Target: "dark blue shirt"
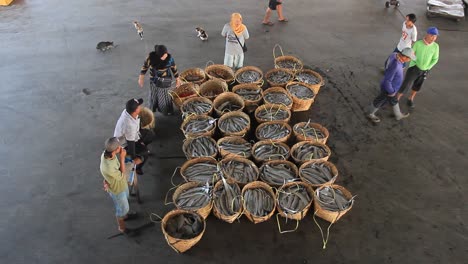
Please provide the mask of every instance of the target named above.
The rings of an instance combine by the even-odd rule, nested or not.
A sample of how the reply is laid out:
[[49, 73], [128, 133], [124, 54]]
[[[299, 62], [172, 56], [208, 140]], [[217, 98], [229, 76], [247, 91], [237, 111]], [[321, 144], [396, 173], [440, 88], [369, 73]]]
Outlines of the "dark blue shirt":
[[380, 85], [381, 85], [381, 89], [389, 94], [393, 94], [397, 92], [399, 89], [403, 81], [403, 62], [400, 62], [397, 58], [397, 53], [392, 53], [388, 59], [387, 66], [385, 70], [384, 77], [381, 82]]

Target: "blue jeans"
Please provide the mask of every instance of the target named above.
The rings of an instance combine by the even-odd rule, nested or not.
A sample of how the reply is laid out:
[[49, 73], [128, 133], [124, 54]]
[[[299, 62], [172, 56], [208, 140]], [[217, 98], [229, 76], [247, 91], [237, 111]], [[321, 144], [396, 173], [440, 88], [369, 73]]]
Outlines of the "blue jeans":
[[128, 204], [129, 193], [128, 186], [123, 192], [116, 194], [109, 192], [109, 194], [113, 201], [114, 202], [115, 212], [116, 217], [121, 218], [122, 218], [127, 215], [127, 214], [129, 210], [129, 202]]

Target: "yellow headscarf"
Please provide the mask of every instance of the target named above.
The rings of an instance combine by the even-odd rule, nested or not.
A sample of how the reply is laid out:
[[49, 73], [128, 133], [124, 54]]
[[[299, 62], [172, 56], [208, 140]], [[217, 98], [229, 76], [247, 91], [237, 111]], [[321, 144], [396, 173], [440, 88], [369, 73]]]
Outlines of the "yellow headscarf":
[[[242, 24], [242, 17], [240, 13], [233, 13], [231, 16], [231, 18], [230, 25], [235, 34], [239, 36], [240, 35], [241, 35], [246, 28], [244, 24]], [[234, 21], [234, 20], [238, 20], [236, 19], [240, 19], [241, 23], [239, 26], [235, 26]]]

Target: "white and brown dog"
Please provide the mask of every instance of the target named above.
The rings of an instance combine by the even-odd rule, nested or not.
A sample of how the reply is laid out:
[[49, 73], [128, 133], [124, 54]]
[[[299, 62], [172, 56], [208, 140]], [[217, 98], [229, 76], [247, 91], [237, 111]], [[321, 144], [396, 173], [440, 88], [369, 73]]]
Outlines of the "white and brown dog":
[[200, 27], [196, 27], [196, 29], [195, 29], [198, 35], [196, 36], [198, 37], [203, 41], [209, 40], [208, 39], [208, 35], [204, 29]]

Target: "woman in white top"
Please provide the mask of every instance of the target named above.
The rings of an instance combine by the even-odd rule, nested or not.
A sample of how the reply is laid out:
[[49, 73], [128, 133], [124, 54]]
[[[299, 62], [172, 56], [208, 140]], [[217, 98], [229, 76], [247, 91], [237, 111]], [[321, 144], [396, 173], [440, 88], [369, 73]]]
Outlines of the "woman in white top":
[[234, 13], [231, 15], [231, 19], [230, 23], [225, 24], [223, 29], [221, 35], [226, 38], [226, 44], [224, 61], [224, 65], [228, 66], [234, 69], [237, 69], [243, 67], [244, 55], [245, 49], [245, 40], [249, 39], [249, 35], [248, 31], [246, 27], [242, 22], [242, 15], [238, 13]]

